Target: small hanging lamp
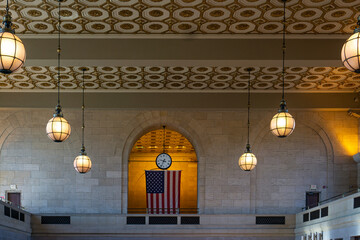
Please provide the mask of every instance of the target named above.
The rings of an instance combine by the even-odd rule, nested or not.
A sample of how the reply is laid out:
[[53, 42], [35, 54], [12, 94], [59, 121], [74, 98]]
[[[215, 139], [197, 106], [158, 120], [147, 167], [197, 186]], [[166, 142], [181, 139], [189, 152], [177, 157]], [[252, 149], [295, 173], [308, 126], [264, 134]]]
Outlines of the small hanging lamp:
[[17, 70], [24, 64], [26, 57], [26, 53], [24, 45], [20, 39], [15, 35], [15, 31], [12, 26], [11, 17], [9, 10], [9, 5], [7, 0], [6, 13], [3, 18], [3, 25], [0, 30], [0, 72], [5, 74], [9, 74]]
[[245, 152], [244, 153], [239, 159], [238, 163], [240, 168], [245, 171], [250, 171], [255, 168], [255, 167], [257, 164], [257, 160], [254, 154], [252, 153], [251, 148], [249, 141], [250, 129], [250, 87], [251, 89], [250, 80], [251, 76], [250, 75], [252, 69], [248, 67], [247, 71], [249, 72], [248, 87], [248, 124], [247, 122], [248, 127], [247, 143]]
[[46, 129], [47, 135], [49, 138], [55, 142], [62, 142], [66, 140], [70, 135], [71, 131], [71, 127], [67, 120], [63, 117], [63, 115], [60, 103], [60, 54], [61, 50], [60, 46], [61, 18], [60, 12], [61, 2], [64, 0], [58, 0], [59, 4], [59, 18], [58, 47], [57, 51], [58, 55], [58, 77], [57, 81], [58, 89], [58, 103], [55, 109], [55, 113], [53, 114], [53, 118], [50, 119], [47, 124]]
[[84, 101], [85, 103], [85, 96], [84, 98], [85, 92], [85, 81], [84, 83], [85, 76], [84, 74], [86, 69], [84, 68], [82, 69], [83, 73], [82, 93], [82, 145], [80, 153], [75, 159], [73, 164], [76, 171], [82, 174], [84, 174], [90, 171], [91, 169], [92, 164], [91, 160], [87, 155], [85, 151], [84, 138], [85, 122], [84, 124], [85, 119], [84, 116], [85, 106]]
[[270, 131], [276, 136], [280, 138], [283, 138], [288, 136], [294, 131], [295, 127], [295, 120], [289, 112], [288, 114], [288, 110], [286, 106], [286, 102], [284, 97], [285, 87], [285, 52], [286, 48], [285, 35], [285, 25], [286, 19], [285, 15], [286, 11], [286, 1], [288, 0], [282, 0], [284, 4], [283, 28], [283, 44], [282, 51], [283, 49], [282, 66], [283, 70], [282, 71], [282, 98], [278, 112], [272, 119], [270, 125]]
[[358, 73], [360, 73], [360, 17], [359, 15], [357, 23], [358, 27], [354, 29], [354, 33], [347, 39], [342, 48], [341, 53], [341, 58], [344, 66], [351, 71]]

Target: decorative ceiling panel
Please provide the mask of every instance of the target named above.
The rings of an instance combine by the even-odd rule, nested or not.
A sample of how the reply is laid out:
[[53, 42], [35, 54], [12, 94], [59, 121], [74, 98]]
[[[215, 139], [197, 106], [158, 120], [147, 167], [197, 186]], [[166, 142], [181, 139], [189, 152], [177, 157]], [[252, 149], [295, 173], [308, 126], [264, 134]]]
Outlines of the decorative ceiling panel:
[[[163, 129], [159, 129], [154, 131], [149, 132], [142, 136], [134, 145], [131, 152], [134, 153], [159, 153], [163, 151], [164, 133]], [[165, 149], [167, 153], [194, 153], [195, 151], [191, 143], [182, 135], [178, 132], [166, 129], [165, 140]]]
[[[128, 91], [171, 91], [175, 90], [200, 91], [245, 91], [248, 86], [248, 73], [245, 67], [228, 66], [224, 67], [203, 66], [193, 67], [181, 66], [175, 67], [153, 66], [123, 66], [121, 67], [108, 66], [104, 67], [86, 67], [85, 82], [86, 89], [91, 89], [95, 91], [123, 90]], [[290, 67], [286, 68], [285, 85], [285, 89], [292, 91], [324, 91], [345, 92], [354, 91], [360, 87], [360, 75], [351, 72], [344, 67]], [[49, 91], [56, 89], [57, 85], [57, 67], [28, 66], [12, 74], [8, 75], [0, 74], [0, 90], [7, 91], [22, 89]], [[282, 69], [279, 67], [254, 67], [251, 73], [251, 85], [253, 90], [258, 91], [280, 91], [282, 88]], [[82, 67], [76, 66], [74, 67], [61, 67], [61, 88], [67, 90], [72, 90], [81, 89], [82, 83]]]
[[[144, 0], [140, 1], [130, 0], [66, 0], [62, 5], [61, 14], [62, 18], [62, 32], [72, 34], [164, 34], [187, 34], [191, 33], [198, 34], [231, 33], [280, 33], [282, 29], [282, 20], [283, 12], [281, 0], [205, 0]], [[287, 33], [350, 33], [356, 24], [356, 17], [360, 9], [360, 4], [358, 0], [288, 0], [286, 13], [287, 19]], [[56, 32], [58, 20], [58, 4], [56, 0], [13, 0], [10, 7], [17, 33], [51, 34]], [[5, 6], [6, 0], [2, 0], [2, 6]], [[1, 14], [5, 12], [3, 7]]]

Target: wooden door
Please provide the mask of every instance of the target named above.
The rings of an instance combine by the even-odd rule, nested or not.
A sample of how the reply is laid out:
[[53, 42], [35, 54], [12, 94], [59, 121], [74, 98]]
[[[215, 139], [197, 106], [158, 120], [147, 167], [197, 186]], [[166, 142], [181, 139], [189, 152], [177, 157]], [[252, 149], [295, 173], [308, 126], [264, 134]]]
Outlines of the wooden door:
[[17, 192], [8, 192], [7, 195], [7, 200], [11, 202], [12, 202], [13, 205], [21, 206], [21, 193]]
[[318, 206], [318, 205], [320, 198], [320, 193], [318, 192], [306, 192], [306, 207], [308, 208], [312, 208]]

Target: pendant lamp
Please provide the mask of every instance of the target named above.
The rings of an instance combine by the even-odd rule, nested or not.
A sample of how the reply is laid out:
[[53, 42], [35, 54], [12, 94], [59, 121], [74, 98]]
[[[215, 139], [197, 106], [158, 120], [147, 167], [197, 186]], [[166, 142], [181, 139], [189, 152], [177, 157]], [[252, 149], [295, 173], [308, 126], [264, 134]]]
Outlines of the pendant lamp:
[[283, 70], [282, 71], [282, 98], [278, 112], [272, 119], [270, 125], [270, 131], [276, 136], [280, 138], [283, 138], [288, 136], [294, 131], [295, 127], [295, 120], [289, 112], [288, 114], [288, 110], [286, 106], [286, 102], [284, 97], [285, 87], [285, 52], [286, 48], [285, 35], [285, 25], [286, 19], [285, 15], [286, 9], [286, 1], [288, 0], [282, 0], [284, 4], [283, 28], [283, 44], [282, 51], [283, 49], [282, 66]]
[[250, 87], [251, 89], [250, 80], [251, 76], [250, 75], [252, 69], [250, 68], [248, 68], [249, 75], [248, 84], [248, 124], [247, 122], [248, 127], [247, 143], [245, 152], [244, 153], [239, 159], [238, 163], [240, 168], [245, 171], [250, 171], [255, 168], [255, 167], [257, 164], [257, 160], [254, 154], [252, 153], [251, 148], [249, 141], [250, 125]]
[[48, 122], [46, 128], [47, 135], [49, 138], [55, 142], [62, 142], [64, 141], [70, 136], [71, 130], [70, 124], [68, 122], [63, 116], [63, 115], [60, 103], [60, 54], [61, 50], [60, 45], [61, 20], [60, 9], [62, 0], [58, 0], [59, 4], [59, 18], [58, 47], [57, 51], [58, 55], [58, 75], [57, 79], [58, 91], [58, 102], [56, 107], [53, 116]]
[[5, 74], [9, 74], [19, 69], [24, 64], [26, 57], [26, 53], [25, 48], [21, 40], [15, 35], [15, 31], [12, 26], [11, 17], [9, 10], [9, 5], [7, 0], [6, 13], [3, 18], [3, 25], [0, 30], [0, 72]]
[[84, 138], [84, 134], [85, 126], [84, 122], [85, 120], [84, 116], [85, 106], [85, 96], [84, 98], [85, 92], [85, 80], [84, 82], [85, 77], [84, 72], [85, 74], [85, 68], [82, 69], [83, 73], [82, 93], [82, 145], [80, 153], [75, 159], [73, 164], [75, 169], [78, 173], [84, 174], [90, 171], [91, 169], [92, 164], [91, 160], [87, 155], [85, 151]]
[[348, 38], [344, 44], [341, 51], [341, 55], [342, 61], [344, 66], [351, 71], [358, 73], [360, 73], [360, 16], [358, 17], [358, 21], [357, 23], [358, 27], [354, 29], [354, 31], [353, 35]]

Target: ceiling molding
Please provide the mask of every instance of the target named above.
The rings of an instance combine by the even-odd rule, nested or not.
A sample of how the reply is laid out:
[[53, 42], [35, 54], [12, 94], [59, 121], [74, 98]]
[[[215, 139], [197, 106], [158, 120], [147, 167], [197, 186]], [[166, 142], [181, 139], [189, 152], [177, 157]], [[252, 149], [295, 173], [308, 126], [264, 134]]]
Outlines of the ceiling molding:
[[[252, 34], [111, 34], [65, 34], [61, 35], [61, 39], [282, 39], [282, 34], [257, 34]], [[308, 33], [306, 34], [287, 34], [286, 37], [288, 39], [341, 39], [345, 41], [352, 33], [332, 34], [314, 34]], [[22, 39], [57, 39], [59, 35], [55, 34], [21, 34], [15, 34]]]

